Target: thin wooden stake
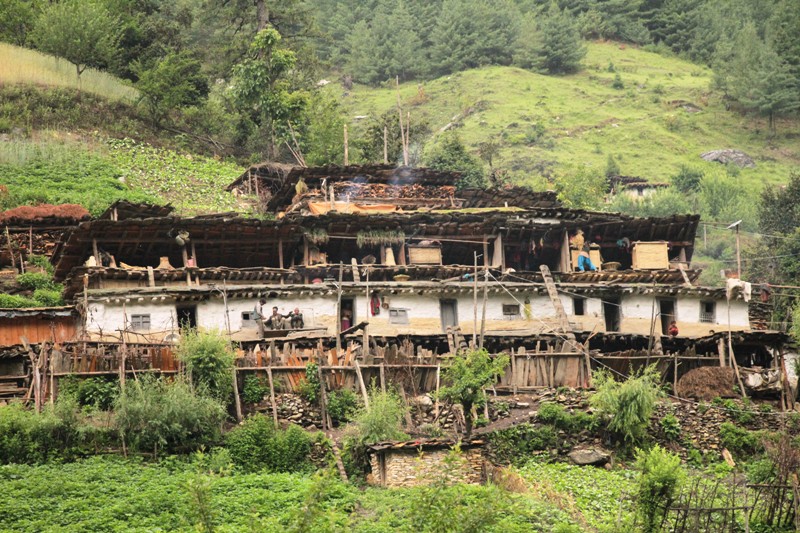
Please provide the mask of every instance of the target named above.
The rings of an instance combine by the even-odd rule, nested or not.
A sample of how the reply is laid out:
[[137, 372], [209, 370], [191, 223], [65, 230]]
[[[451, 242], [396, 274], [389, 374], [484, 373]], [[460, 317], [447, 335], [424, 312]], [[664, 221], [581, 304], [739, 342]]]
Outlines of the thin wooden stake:
[[383, 138], [384, 142], [383, 160], [384, 164], [388, 164], [389, 163], [388, 156], [388, 127], [384, 126]]
[[237, 369], [234, 362], [234, 367], [232, 368], [233, 380], [233, 388], [235, 404], [237, 422], [241, 422], [243, 418], [242, 411], [242, 407], [238, 389], [238, 384]]
[[272, 408], [273, 418], [274, 423], [277, 428], [278, 426], [278, 417], [274, 386], [272, 370], [271, 367], [267, 367], [267, 373], [270, 390], [270, 396]]
[[349, 145], [348, 132], [348, 128], [347, 124], [344, 124], [344, 166], [349, 166]]
[[434, 402], [435, 400], [434, 407], [434, 415], [435, 419], [438, 419], [439, 415], [440, 406], [439, 401], [440, 381], [441, 365], [437, 363], [436, 372], [436, 386], [435, 395]]
[[366, 388], [361, 370], [357, 359], [354, 361], [357, 377], [364, 401], [365, 407], [368, 411], [370, 407], [369, 401], [369, 397]]

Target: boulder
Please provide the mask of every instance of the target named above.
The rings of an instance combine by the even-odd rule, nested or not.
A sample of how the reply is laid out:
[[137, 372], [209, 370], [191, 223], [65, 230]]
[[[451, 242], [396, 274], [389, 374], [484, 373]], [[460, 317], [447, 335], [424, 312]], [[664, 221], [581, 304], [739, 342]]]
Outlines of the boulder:
[[611, 453], [600, 447], [588, 447], [586, 448], [576, 448], [570, 451], [568, 455], [569, 459], [575, 464], [580, 466], [591, 465], [602, 465], [608, 463], [611, 459]]
[[723, 164], [731, 163], [741, 168], [754, 168], [756, 165], [753, 159], [747, 154], [741, 151], [732, 149], [721, 149], [717, 150], [714, 150], [701, 154], [700, 157], [705, 160], [711, 162], [717, 162]]
[[421, 411], [426, 412], [430, 411], [434, 404], [433, 400], [427, 395], [420, 395], [413, 398], [412, 403], [417, 406], [418, 406]]

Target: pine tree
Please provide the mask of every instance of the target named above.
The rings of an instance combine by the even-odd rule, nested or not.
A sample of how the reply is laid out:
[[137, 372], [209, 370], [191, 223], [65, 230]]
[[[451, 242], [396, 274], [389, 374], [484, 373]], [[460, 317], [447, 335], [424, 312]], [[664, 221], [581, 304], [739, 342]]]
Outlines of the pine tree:
[[366, 20], [362, 20], [357, 23], [347, 37], [346, 42], [347, 57], [346, 68], [347, 72], [352, 76], [354, 80], [364, 83], [375, 83], [379, 78], [378, 65], [375, 53], [375, 41], [373, 33]]
[[572, 17], [552, 3], [544, 16], [539, 18], [529, 13], [523, 21], [515, 52], [515, 63], [521, 67], [545, 71], [552, 74], [559, 73], [569, 73], [579, 70], [581, 61], [586, 53], [586, 49], [582, 42], [578, 28]]

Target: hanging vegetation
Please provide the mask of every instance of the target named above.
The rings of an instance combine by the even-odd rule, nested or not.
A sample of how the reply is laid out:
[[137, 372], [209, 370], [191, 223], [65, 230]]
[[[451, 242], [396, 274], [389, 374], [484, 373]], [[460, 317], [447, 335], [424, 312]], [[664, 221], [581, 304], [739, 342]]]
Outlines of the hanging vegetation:
[[310, 244], [317, 245], [324, 244], [328, 243], [329, 239], [329, 235], [325, 229], [319, 228], [314, 228], [310, 229], [307, 229], [303, 232], [306, 239]]
[[396, 230], [370, 230], [368, 231], [359, 231], [357, 234], [357, 246], [361, 248], [368, 246], [390, 245], [395, 244], [402, 244], [405, 240], [405, 235], [402, 231]]

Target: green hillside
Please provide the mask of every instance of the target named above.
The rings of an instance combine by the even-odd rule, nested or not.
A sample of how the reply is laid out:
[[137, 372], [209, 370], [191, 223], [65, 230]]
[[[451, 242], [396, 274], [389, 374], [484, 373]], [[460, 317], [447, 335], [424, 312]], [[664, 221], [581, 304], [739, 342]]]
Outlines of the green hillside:
[[[750, 183], [786, 182], [791, 168], [800, 164], [797, 121], [780, 120], [775, 138], [768, 137], [766, 120], [726, 110], [720, 94], [711, 91], [712, 71], [692, 63], [612, 42], [589, 43], [583, 71], [563, 77], [541, 75], [517, 68], [495, 66], [453, 74], [430, 82], [401, 84], [400, 93], [405, 108], [410, 110], [412, 123], [426, 122], [436, 137], [449, 123], [467, 145], [476, 150], [478, 144], [496, 138], [502, 146], [496, 166], [510, 170], [523, 182], [534, 174], [564, 171], [571, 165], [585, 164], [604, 169], [609, 153], [615, 156], [622, 174], [641, 176], [653, 181], [665, 181], [684, 163], [707, 169], [717, 169], [719, 165], [702, 161], [698, 156], [705, 151], [731, 147], [746, 152], [758, 162], [756, 168], [743, 170], [738, 178]], [[370, 119], [394, 108], [398, 101], [395, 87], [372, 88], [358, 85], [341, 97], [355, 131], [362, 131]], [[625, 88], [613, 87], [617, 73]]]

